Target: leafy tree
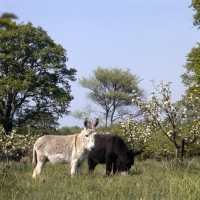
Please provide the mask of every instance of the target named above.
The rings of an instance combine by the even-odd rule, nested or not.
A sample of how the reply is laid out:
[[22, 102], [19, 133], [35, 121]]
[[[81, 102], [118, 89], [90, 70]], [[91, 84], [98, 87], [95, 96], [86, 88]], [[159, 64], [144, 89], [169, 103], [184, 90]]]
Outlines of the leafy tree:
[[[189, 114], [191, 118], [194, 118], [193, 114], [194, 112], [195, 114], [197, 110], [199, 112], [198, 116], [200, 113], [200, 109], [199, 102], [196, 100], [200, 98], [200, 43], [197, 43], [197, 46], [193, 48], [187, 56], [186, 65], [185, 63], [184, 67], [186, 70], [187, 71], [183, 74], [181, 76], [183, 84], [186, 86], [186, 94], [187, 94], [182, 101], [183, 104], [186, 104], [188, 99], [190, 99], [190, 103], [192, 103], [192, 105], [194, 105]], [[200, 0], [193, 0], [190, 7], [193, 7], [195, 13], [194, 16], [193, 14], [194, 20], [193, 24], [199, 28], [200, 22]], [[194, 101], [191, 102], [191, 99], [192, 100]]]
[[16, 29], [5, 28], [0, 30], [0, 86], [1, 84], [0, 93], [0, 122], [3, 126], [4, 129], [7, 134], [11, 131], [13, 127], [18, 127], [33, 120], [37, 120], [45, 114], [43, 113], [49, 113], [58, 117], [69, 114], [68, 108], [70, 103], [73, 98], [71, 94], [71, 88], [68, 81], [75, 81], [76, 69], [67, 69], [66, 62], [68, 59], [66, 56], [66, 50], [60, 45], [54, 42], [41, 27], [33, 27], [31, 23], [25, 24], [22, 23], [17, 25]]
[[184, 84], [188, 89], [187, 93], [188, 92], [200, 92], [200, 43], [198, 43], [198, 46], [193, 48], [192, 48], [191, 52], [187, 55], [187, 61], [184, 67], [186, 68], [186, 72], [182, 75], [181, 74], [182, 80], [182, 81]]
[[8, 27], [12, 28], [15, 28], [16, 26], [16, 24], [9, 19], [17, 19], [17, 16], [11, 13], [3, 13], [1, 17], [0, 18], [0, 29], [4, 27], [10, 28]]
[[[199, 120], [200, 108], [199, 104], [200, 94], [200, 43], [197, 43], [197, 46], [195, 47], [188, 53], [186, 62], [185, 66], [186, 72], [182, 75], [181, 76], [183, 84], [187, 87], [186, 92], [186, 94], [180, 102], [180, 104], [184, 107], [190, 108], [187, 111], [187, 116], [188, 116], [186, 124], [190, 127], [192, 126], [194, 127], [200, 124]], [[200, 0], [192, 0], [191, 6], [195, 12], [193, 16], [194, 20], [193, 22], [194, 26], [197, 26], [197, 28], [200, 28]]]
[[58, 121], [58, 117], [52, 116], [51, 113], [40, 113], [40, 115], [38, 118], [37, 116], [32, 119], [26, 121], [23, 125], [16, 129], [16, 133], [21, 134], [27, 134], [27, 132], [31, 133], [33, 135], [43, 135], [58, 134], [58, 131], [57, 131], [59, 124], [57, 121]]
[[76, 134], [81, 132], [81, 128], [77, 126], [75, 126], [69, 127], [65, 126], [63, 127], [58, 130], [58, 134], [63, 135], [67, 135]]
[[[133, 90], [137, 91], [138, 96], [144, 98], [144, 92], [138, 85], [141, 80], [138, 76], [131, 74], [130, 69], [124, 70], [117, 68], [107, 68], [97, 67], [97, 69], [93, 71], [93, 74], [89, 78], [83, 77], [79, 79], [79, 83], [81, 86], [90, 90], [87, 94], [87, 98], [89, 99], [97, 105], [104, 111], [96, 113], [101, 116], [102, 119], [105, 119], [105, 127], [121, 119], [130, 115], [130, 107], [132, 107], [132, 96], [133, 98], [132, 92]], [[140, 114], [139, 110], [135, 108], [133, 112], [134, 117], [139, 116]], [[92, 112], [95, 113], [94, 109]]]
[[193, 22], [194, 26], [198, 26], [199, 29], [200, 27], [200, 0], [192, 0], [192, 2], [190, 6], [191, 7], [193, 7], [193, 9], [195, 12], [194, 16], [193, 14], [194, 21]]
[[103, 126], [99, 126], [97, 129], [97, 133], [106, 134], [115, 134], [121, 136], [119, 137], [123, 137], [123, 130], [121, 126], [120, 122], [118, 122], [116, 123], [111, 124], [107, 127]]
[[71, 113], [71, 117], [72, 116], [78, 119], [85, 119], [86, 118], [90, 121], [92, 121], [92, 117], [91, 114], [92, 116], [91, 110], [91, 108], [92, 110], [91, 105], [88, 104], [85, 109], [84, 111], [76, 110], [75, 111]]

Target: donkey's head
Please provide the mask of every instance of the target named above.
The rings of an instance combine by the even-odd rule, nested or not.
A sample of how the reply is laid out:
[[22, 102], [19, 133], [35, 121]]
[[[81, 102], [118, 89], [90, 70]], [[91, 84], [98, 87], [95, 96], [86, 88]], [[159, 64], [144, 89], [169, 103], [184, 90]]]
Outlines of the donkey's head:
[[86, 146], [84, 147], [90, 151], [92, 151], [94, 149], [95, 145], [95, 137], [96, 133], [95, 129], [98, 125], [99, 123], [99, 119], [97, 118], [94, 123], [89, 123], [87, 119], [87, 117], [84, 121], [84, 128], [81, 132], [84, 146]]
[[116, 165], [117, 171], [117, 172], [123, 174], [125, 171], [125, 173], [129, 171], [132, 165], [134, 165], [134, 160], [135, 156], [140, 154], [144, 151], [143, 150], [133, 151], [134, 150], [130, 150], [126, 152], [118, 157]]

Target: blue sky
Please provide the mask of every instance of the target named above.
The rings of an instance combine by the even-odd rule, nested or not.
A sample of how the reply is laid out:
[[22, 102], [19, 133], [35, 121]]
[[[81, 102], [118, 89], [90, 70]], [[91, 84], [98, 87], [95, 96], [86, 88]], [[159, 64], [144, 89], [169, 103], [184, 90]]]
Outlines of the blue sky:
[[[196, 44], [200, 41], [198, 29], [193, 26], [193, 10], [189, 7], [191, 0], [126, 0], [55, 0], [50, 0], [46, 1], [38, 0], [0, 0], [0, 15], [4, 12], [10, 12], [16, 14], [18, 18], [17, 22], [22, 22], [27, 23], [29, 20], [35, 26], [41, 26], [56, 43], [60, 44], [66, 49], [69, 60], [67, 64], [68, 68], [73, 68], [77, 69], [77, 79], [83, 77], [89, 77], [98, 66], [105, 67], [116, 67], [124, 69], [130, 68], [133, 74], [139, 76], [142, 80], [139, 86], [146, 90], [148, 94], [154, 89], [150, 81], [153, 78], [157, 83], [162, 80], [166, 83], [171, 80], [172, 100], [179, 100], [186, 89], [181, 82], [180, 75], [186, 71], [183, 66], [186, 62], [186, 56]], [[73, 111], [83, 109], [88, 101], [85, 96], [87, 90], [71, 82], [72, 88], [72, 94], [75, 98], [71, 104], [70, 110]], [[77, 125], [82, 127], [83, 122], [70, 116], [59, 119], [60, 126], [72, 126]]]

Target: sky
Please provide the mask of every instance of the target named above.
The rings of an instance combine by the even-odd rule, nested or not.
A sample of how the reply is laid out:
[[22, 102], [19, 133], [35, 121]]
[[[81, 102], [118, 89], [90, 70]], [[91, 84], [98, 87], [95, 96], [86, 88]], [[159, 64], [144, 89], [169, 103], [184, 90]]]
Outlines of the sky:
[[[181, 75], [186, 71], [184, 67], [187, 55], [196, 44], [200, 41], [198, 29], [193, 26], [193, 9], [189, 8], [191, 0], [115, 0], [50, 0], [46, 1], [38, 0], [0, 0], [0, 15], [5, 12], [12, 13], [18, 16], [18, 23], [22, 22], [26, 23], [30, 21], [35, 27], [41, 26], [55, 42], [63, 46], [67, 51], [67, 56], [70, 60], [66, 63], [68, 68], [75, 68], [77, 71], [76, 78], [89, 77], [98, 66], [103, 67], [121, 68], [125, 70], [129, 68], [131, 72], [141, 78], [140, 87], [146, 91], [148, 96], [150, 92], [155, 90], [150, 82], [153, 78], [157, 84], [161, 80], [165, 83], [172, 82], [171, 88], [172, 92], [172, 100], [176, 101], [180, 99], [186, 88], [182, 83]], [[69, 110], [72, 111], [84, 109], [87, 103], [93, 104], [85, 97], [88, 90], [78, 85], [77, 82], [70, 82], [72, 93], [74, 99], [71, 103]], [[84, 122], [69, 115], [59, 119], [60, 127], [67, 126], [82, 126]]]

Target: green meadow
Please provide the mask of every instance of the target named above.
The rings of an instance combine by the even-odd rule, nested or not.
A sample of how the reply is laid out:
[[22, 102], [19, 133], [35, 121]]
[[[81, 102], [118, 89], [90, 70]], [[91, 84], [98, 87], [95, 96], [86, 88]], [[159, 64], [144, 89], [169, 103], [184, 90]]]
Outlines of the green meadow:
[[105, 176], [105, 165], [98, 165], [94, 173], [88, 173], [87, 164], [85, 161], [81, 175], [71, 178], [70, 175], [70, 165], [56, 165], [52, 166], [50, 163], [46, 163], [43, 171], [41, 177], [35, 180], [32, 177], [32, 169], [31, 165], [14, 162], [11, 163], [11, 167], [9, 169], [5, 169], [6, 163], [0, 163], [0, 199], [3, 200], [62, 200], [70, 199], [82, 200], [119, 200], [169, 200], [196, 200], [200, 199], [200, 158], [193, 158], [185, 160], [183, 165], [175, 163], [172, 161], [159, 161], [152, 160], [140, 161], [136, 161], [129, 174], [125, 176], [119, 175], [111, 176], [109, 177]]

